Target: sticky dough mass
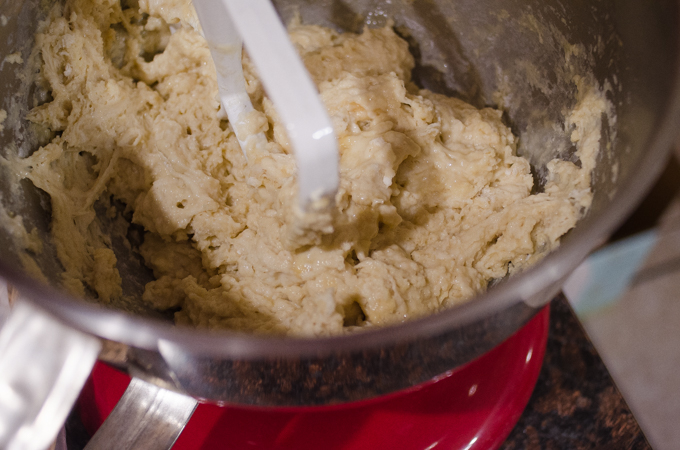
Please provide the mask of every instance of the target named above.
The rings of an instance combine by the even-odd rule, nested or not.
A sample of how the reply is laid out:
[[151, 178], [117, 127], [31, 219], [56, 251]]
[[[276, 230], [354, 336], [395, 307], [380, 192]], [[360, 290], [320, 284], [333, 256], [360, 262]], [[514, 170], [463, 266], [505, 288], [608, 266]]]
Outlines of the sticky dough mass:
[[317, 26], [291, 24], [290, 36], [317, 85], [339, 138], [340, 180], [330, 227], [296, 234], [291, 213], [296, 198], [294, 149], [248, 58], [243, 58], [248, 92], [257, 111], [247, 119], [251, 132], [266, 132], [267, 146], [251, 154], [246, 162], [229, 122], [220, 119], [215, 70], [191, 6], [185, 1], [139, 0], [139, 8], [122, 9], [119, 1], [68, 0], [62, 9], [56, 9], [37, 37], [36, 48], [42, 55], [41, 79], [54, 99], [30, 112], [29, 119], [58, 133], [51, 142], [20, 162], [26, 177], [52, 197], [52, 232], [64, 270], [63, 285], [77, 295], [93, 294], [103, 303], [123, 296], [117, 259], [95, 213], [95, 205], [108, 205], [111, 217], [117, 215], [112, 200], [126, 205], [126, 214], [146, 231], [139, 252], [157, 279], [146, 286], [142, 300], [161, 310], [175, 308], [177, 324], [313, 336], [397, 323], [465, 302], [484, 290], [490, 280], [507, 276], [533, 263], [557, 246], [560, 236], [572, 228], [591, 202], [590, 175], [599, 138], [600, 96], [584, 98], [569, 118], [582, 165], [556, 160], [548, 164], [548, 181], [542, 193], [531, 195], [533, 181], [528, 161], [516, 155], [516, 140], [496, 109], [477, 109], [461, 101], [416, 88], [409, 78], [415, 63], [406, 43], [391, 28], [367, 29], [361, 34], [342, 34]]

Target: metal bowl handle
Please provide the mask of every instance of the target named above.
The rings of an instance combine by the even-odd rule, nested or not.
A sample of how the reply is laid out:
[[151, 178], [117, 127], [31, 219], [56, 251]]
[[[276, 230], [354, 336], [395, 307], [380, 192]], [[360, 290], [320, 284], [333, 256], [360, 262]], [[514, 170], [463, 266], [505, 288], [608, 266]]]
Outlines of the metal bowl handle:
[[132, 450], [136, 449], [155, 450], [167, 450], [171, 448], [192, 415], [197, 405], [197, 401], [191, 397], [165, 389], [137, 378], [133, 378], [121, 399], [99, 429], [88, 443], [84, 450]]

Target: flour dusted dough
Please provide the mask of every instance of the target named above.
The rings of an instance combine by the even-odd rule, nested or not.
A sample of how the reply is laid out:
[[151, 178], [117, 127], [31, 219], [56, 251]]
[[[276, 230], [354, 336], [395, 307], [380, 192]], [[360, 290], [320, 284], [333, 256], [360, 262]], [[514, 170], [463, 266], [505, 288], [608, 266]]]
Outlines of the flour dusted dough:
[[64, 269], [63, 284], [79, 296], [92, 291], [103, 303], [123, 295], [110, 238], [102, 233], [94, 209], [95, 202], [122, 201], [135, 223], [145, 227], [144, 242], [139, 251], [157, 279], [147, 285], [142, 299], [160, 309], [177, 308], [176, 320], [179, 324], [314, 336], [340, 333], [360, 327], [393, 324], [464, 302], [485, 289], [489, 280], [514, 273], [550, 252], [591, 203], [590, 174], [599, 142], [600, 116], [605, 106], [600, 94], [584, 95], [570, 119], [582, 167], [558, 159], [548, 164], [549, 178], [543, 194], [530, 195], [534, 183], [527, 160], [515, 155], [516, 140], [495, 109], [479, 110], [459, 100], [416, 88], [409, 80], [414, 63], [406, 43], [389, 28], [367, 29], [361, 34], [339, 34], [323, 27], [292, 24], [289, 33], [320, 91], [339, 139], [341, 178], [330, 230], [309, 232], [300, 239], [291, 239], [291, 211], [296, 198], [294, 150], [247, 57], [243, 57], [247, 88], [257, 112], [249, 118], [252, 132], [264, 131], [269, 139], [266, 148], [245, 160], [229, 123], [220, 120], [214, 66], [190, 4], [181, 0], [138, 0], [139, 7], [122, 9], [119, 0], [68, 0], [62, 9], [56, 9], [36, 40], [44, 62], [41, 74], [54, 100], [31, 111], [28, 118], [57, 132], [53, 140], [30, 157], [17, 162], [26, 177], [52, 197], [52, 231]]

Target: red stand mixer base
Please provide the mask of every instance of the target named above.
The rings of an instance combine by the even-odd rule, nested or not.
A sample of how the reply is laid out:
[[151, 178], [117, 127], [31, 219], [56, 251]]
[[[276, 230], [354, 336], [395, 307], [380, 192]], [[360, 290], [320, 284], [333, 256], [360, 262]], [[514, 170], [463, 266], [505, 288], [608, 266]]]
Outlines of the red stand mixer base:
[[[549, 307], [545, 307], [530, 322], [508, 339], [483, 356], [435, 380], [405, 391], [368, 401], [333, 406], [297, 409], [293, 408], [220, 407], [212, 404], [200, 404], [174, 446], [176, 450], [202, 449], [288, 449], [292, 450], [319, 449], [333, 450], [386, 449], [416, 450], [445, 449], [476, 450], [498, 448], [510, 433], [528, 402], [538, 377], [545, 352], [549, 323]], [[112, 410], [124, 392], [130, 380], [129, 376], [98, 362], [78, 401], [79, 413], [87, 431], [93, 434]]]

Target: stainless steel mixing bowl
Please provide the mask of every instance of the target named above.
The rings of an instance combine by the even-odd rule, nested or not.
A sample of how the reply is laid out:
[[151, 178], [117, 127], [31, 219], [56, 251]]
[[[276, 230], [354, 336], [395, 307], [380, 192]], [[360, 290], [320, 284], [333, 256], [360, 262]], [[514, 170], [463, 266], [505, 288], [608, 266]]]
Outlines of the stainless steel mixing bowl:
[[[467, 304], [408, 323], [339, 337], [304, 339], [258, 336], [233, 332], [211, 332], [174, 327], [168, 319], [137, 304], [123, 305], [126, 311], [110, 309], [68, 295], [58, 288], [60, 267], [51, 244], [49, 198], [25, 181], [19, 186], [8, 186], [7, 168], [0, 165], [0, 200], [7, 210], [20, 215], [28, 231], [34, 229], [45, 243], [43, 252], [34, 256], [51, 285], [38, 284], [19, 264], [19, 250], [11, 232], [0, 228], [0, 273], [33, 302], [73, 328], [106, 340], [104, 358], [136, 376], [199, 398], [249, 405], [320, 405], [364, 399], [416, 385], [481, 355], [516, 331], [559, 291], [562, 281], [593, 248], [604, 241], [642, 197], [663, 166], [678, 126], [680, 99], [678, 89], [679, 12], [677, 1], [586, 0], [391, 0], [275, 0], [275, 4], [285, 21], [299, 13], [303, 22], [321, 24], [341, 30], [359, 31], [364, 25], [379, 26], [392, 19], [398, 32], [408, 39], [418, 60], [413, 79], [426, 88], [464, 98], [478, 106], [491, 105], [503, 107], [506, 119], [520, 139], [519, 152], [529, 157], [540, 189], [545, 164], [551, 157], [573, 157], [563, 116], [576, 102], [575, 76], [590, 77], [605, 88], [616, 113], [616, 123], [603, 122], [600, 158], [593, 177], [594, 201], [588, 215], [563, 239], [561, 247], [534, 267], [509, 279], [499, 280], [487, 292]], [[28, 55], [41, 12], [36, 1], [4, 0], [0, 8], [9, 23], [0, 29], [0, 47], [4, 56], [19, 50]], [[11, 64], [1, 66], [2, 108], [11, 108], [13, 102], [26, 109], [46, 99], [36, 87], [22, 84]], [[130, 251], [114, 242], [126, 291], [138, 297], [150, 274]], [[8, 126], [1, 136], [2, 154], [31, 152], [41, 139], [30, 135], [25, 120], [15, 127]]]

